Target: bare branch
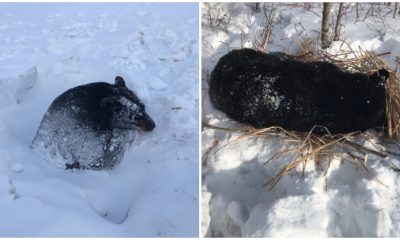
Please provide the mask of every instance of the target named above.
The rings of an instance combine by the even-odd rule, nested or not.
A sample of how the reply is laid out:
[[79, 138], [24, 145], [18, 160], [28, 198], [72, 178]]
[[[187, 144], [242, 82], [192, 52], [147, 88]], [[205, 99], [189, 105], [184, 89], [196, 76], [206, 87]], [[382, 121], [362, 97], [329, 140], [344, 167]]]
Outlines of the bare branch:
[[339, 8], [337, 16], [336, 24], [334, 32], [334, 36], [333, 40], [336, 41], [338, 41], [340, 36], [340, 31], [341, 27], [340, 25], [342, 14], [343, 7], [343, 3], [342, 1], [339, 5]]

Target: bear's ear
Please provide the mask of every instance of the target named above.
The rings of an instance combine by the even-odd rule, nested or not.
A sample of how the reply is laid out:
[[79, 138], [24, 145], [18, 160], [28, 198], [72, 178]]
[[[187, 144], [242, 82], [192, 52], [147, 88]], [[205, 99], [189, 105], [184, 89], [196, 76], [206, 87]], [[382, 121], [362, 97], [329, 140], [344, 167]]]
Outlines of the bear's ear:
[[123, 78], [119, 76], [118, 75], [115, 79], [115, 86], [120, 87], [126, 87], [125, 83]]
[[379, 78], [383, 81], [385, 81], [389, 78], [390, 74], [389, 71], [388, 71], [385, 69], [381, 69], [377, 71], [377, 74]]

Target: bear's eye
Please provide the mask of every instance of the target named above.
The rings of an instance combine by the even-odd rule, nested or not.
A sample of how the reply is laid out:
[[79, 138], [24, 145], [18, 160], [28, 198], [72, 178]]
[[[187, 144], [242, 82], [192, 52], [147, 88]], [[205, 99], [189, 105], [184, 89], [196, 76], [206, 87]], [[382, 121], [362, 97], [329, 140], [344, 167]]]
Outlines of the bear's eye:
[[141, 101], [137, 101], [136, 104], [141, 110], [144, 110], [145, 106], [144, 105]]

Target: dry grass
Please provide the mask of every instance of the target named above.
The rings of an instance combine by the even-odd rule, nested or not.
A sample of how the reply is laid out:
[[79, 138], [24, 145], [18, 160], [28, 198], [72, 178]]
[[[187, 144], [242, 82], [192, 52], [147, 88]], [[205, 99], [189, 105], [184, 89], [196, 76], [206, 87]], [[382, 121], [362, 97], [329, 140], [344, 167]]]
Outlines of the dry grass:
[[[333, 135], [329, 133], [322, 136], [314, 134], [314, 127], [309, 133], [289, 131], [276, 126], [260, 129], [249, 128], [241, 129], [235, 129], [221, 128], [203, 123], [203, 127], [227, 131], [241, 132], [239, 137], [218, 148], [214, 146], [214, 153], [224, 147], [231, 142], [238, 141], [252, 137], [260, 137], [273, 136], [277, 134], [283, 134], [287, 142], [290, 142], [292, 146], [276, 153], [273, 156], [266, 160], [265, 164], [273, 160], [278, 160], [285, 155], [292, 154], [295, 156], [291, 162], [285, 166], [272, 178], [267, 181], [264, 186], [271, 190], [279, 181], [283, 177], [301, 169], [302, 177], [309, 161], [314, 161], [316, 165], [322, 169], [326, 174], [333, 160], [347, 161], [358, 166], [372, 179], [383, 185], [386, 185], [374, 177], [372, 172], [368, 166], [367, 161], [369, 154], [385, 159], [390, 155], [400, 157], [398, 153], [380, 150], [378, 151], [367, 148], [353, 141], [355, 138], [360, 137], [365, 141], [369, 141], [373, 137], [365, 133], [357, 132]], [[400, 92], [399, 77], [396, 73], [397, 69], [391, 69], [384, 61], [381, 56], [391, 53], [385, 53], [377, 54], [360, 49], [354, 50], [346, 42], [348, 51], [342, 53], [337, 55], [333, 55], [321, 50], [316, 47], [316, 42], [311, 40], [306, 40], [300, 44], [301, 49], [294, 58], [305, 61], [326, 61], [334, 63], [340, 68], [347, 71], [368, 72], [372, 72], [384, 68], [390, 71], [391, 75], [385, 86], [386, 90], [386, 102], [387, 128], [384, 128], [384, 135], [399, 142], [400, 140]], [[396, 171], [400, 171], [395, 165], [389, 162], [389, 165]], [[213, 151], [207, 151], [207, 158], [211, 153]], [[329, 185], [326, 181], [325, 188]]]
[[[366, 133], [355, 132], [344, 134], [337, 134], [333, 135], [328, 133], [322, 136], [313, 133], [315, 128], [308, 132], [303, 132], [289, 131], [280, 127], [271, 127], [259, 129], [249, 128], [223, 128], [204, 123], [203, 127], [219, 130], [239, 133], [238, 137], [218, 147], [215, 146], [207, 152], [207, 157], [222, 149], [229, 144], [254, 137], [261, 137], [266, 140], [270, 137], [283, 136], [286, 143], [290, 143], [286, 149], [277, 152], [264, 162], [266, 164], [273, 160], [278, 160], [283, 157], [290, 154], [294, 155], [292, 161], [281, 169], [275, 176], [267, 181], [264, 186], [271, 190], [279, 181], [283, 177], [297, 171], [300, 167], [303, 178], [307, 162], [314, 161], [317, 167], [326, 174], [333, 160], [341, 159], [359, 167], [372, 179], [385, 186], [387, 186], [374, 176], [367, 164], [368, 155], [374, 155], [384, 159], [391, 155], [399, 156], [399, 154], [393, 152], [381, 150], [377, 151], [366, 147], [353, 141], [358, 136], [362, 135], [363, 140], [372, 143], [371, 139], [375, 137]], [[394, 164], [391, 165], [394, 170], [399, 171]], [[335, 154], [340, 154], [341, 158], [335, 158]]]

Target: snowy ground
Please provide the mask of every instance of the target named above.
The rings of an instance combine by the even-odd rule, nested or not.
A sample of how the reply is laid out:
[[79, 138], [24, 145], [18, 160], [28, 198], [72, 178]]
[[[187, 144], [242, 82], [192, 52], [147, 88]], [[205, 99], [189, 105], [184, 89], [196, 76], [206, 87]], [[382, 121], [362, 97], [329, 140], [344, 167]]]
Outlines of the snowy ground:
[[[60, 4], [12, 4], [0, 3], [0, 222], [0, 237], [88, 236], [92, 237], [173, 236], [198, 236], [198, 98], [198, 4], [129, 4], [84, 4], [80, 3]], [[146, 110], [158, 125], [152, 132], [140, 135], [117, 168], [111, 171], [67, 171], [60, 169], [41, 159], [28, 149], [44, 113], [54, 98], [69, 88], [90, 82], [103, 81], [113, 83], [116, 75], [124, 76], [129, 88], [134, 90], [146, 105]]]
[[[300, 173], [286, 176], [270, 191], [263, 187], [264, 183], [271, 178], [286, 164], [293, 159], [288, 156], [263, 165], [276, 152], [289, 146], [279, 136], [272, 139], [251, 138], [227, 144], [238, 137], [237, 133], [225, 132], [208, 128], [202, 128], [202, 150], [203, 158], [202, 181], [202, 235], [218, 237], [379, 237], [400, 237], [400, 175], [389, 168], [388, 161], [399, 163], [396, 159], [380, 159], [368, 154], [368, 163], [376, 177], [382, 184], [368, 176], [362, 169], [346, 161], [333, 161], [328, 172], [315, 170], [316, 166], [309, 161], [303, 179]], [[265, 25], [265, 17], [262, 10], [257, 13], [252, 11], [250, 3], [208, 3], [202, 5], [202, 121], [220, 127], [236, 127], [241, 126], [212, 107], [207, 92], [207, 77], [220, 57], [232, 49], [244, 47], [257, 47], [260, 29]], [[359, 18], [356, 22], [355, 10], [344, 17], [341, 39], [351, 44], [352, 48], [360, 46], [366, 50], [373, 50], [379, 53], [390, 51], [391, 55], [384, 56], [392, 67], [396, 66], [396, 56], [400, 56], [400, 16], [392, 19], [392, 13], [384, 16], [389, 10], [382, 5], [380, 17], [369, 17], [363, 22], [369, 5], [363, 4]], [[282, 51], [294, 55], [299, 49], [299, 43], [306, 39], [316, 39], [320, 30], [322, 8], [321, 4], [277, 4], [277, 18], [267, 51]], [[333, 53], [340, 51], [341, 42], [334, 42], [328, 51]], [[370, 142], [365, 142], [366, 147], [373, 148], [378, 144], [377, 139], [373, 139], [374, 145]], [[307, 11], [306, 6], [312, 6]], [[340, 160], [340, 154], [335, 159]]]

